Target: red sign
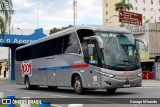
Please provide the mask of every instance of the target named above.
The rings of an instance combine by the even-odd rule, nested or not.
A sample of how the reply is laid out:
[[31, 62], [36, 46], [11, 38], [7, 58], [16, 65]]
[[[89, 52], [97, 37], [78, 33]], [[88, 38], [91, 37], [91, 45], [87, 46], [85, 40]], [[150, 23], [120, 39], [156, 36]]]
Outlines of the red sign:
[[23, 62], [21, 66], [22, 74], [22, 76], [29, 75], [27, 76], [32, 76], [32, 69], [31, 60], [29, 63], [25, 63]]
[[142, 25], [142, 14], [135, 13], [131, 12], [123, 11], [119, 11], [119, 22], [131, 24], [138, 25]]

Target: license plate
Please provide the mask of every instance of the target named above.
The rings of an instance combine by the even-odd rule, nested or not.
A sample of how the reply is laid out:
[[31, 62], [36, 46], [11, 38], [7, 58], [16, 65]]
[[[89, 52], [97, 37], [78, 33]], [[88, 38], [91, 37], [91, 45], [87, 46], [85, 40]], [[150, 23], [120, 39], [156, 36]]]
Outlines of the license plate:
[[124, 84], [124, 86], [125, 88], [130, 87], [130, 84]]

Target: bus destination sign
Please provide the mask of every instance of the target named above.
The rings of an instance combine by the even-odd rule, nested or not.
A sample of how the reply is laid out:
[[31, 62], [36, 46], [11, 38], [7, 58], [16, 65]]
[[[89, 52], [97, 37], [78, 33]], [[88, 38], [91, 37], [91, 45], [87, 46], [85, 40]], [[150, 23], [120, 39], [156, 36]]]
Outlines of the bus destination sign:
[[142, 26], [142, 14], [135, 13], [126, 11], [119, 11], [119, 22], [131, 24], [138, 25]]

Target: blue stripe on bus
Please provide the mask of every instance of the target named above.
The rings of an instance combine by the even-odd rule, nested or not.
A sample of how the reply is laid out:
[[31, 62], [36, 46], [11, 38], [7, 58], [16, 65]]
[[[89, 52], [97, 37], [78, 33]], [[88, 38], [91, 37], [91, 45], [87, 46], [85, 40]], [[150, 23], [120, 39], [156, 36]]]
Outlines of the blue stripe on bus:
[[44, 68], [40, 68], [37, 70], [53, 70], [66, 69], [70, 69], [72, 67], [70, 66], [57, 66], [59, 67], [54, 67]]

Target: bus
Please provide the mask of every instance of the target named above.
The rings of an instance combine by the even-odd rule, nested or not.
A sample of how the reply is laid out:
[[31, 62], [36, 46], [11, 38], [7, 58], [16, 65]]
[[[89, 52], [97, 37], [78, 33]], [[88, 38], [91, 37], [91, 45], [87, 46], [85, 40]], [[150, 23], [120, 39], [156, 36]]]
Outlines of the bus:
[[82, 25], [69, 28], [38, 40], [30, 44], [25, 45], [21, 46], [16, 49], [15, 61], [15, 65], [16, 83], [23, 85], [28, 89], [34, 89], [40, 86], [47, 86], [48, 88], [55, 89], [58, 87], [73, 87], [76, 94], [83, 94], [87, 90], [102, 89], [106, 89], [107, 93], [114, 93], [118, 88], [122, 88], [139, 87], [142, 85], [142, 71], [140, 65], [139, 45], [143, 46], [143, 49], [147, 51], [148, 47], [146, 41], [139, 39], [135, 39], [131, 33], [127, 29], [123, 28], [115, 27], [111, 26], [91, 25]]

